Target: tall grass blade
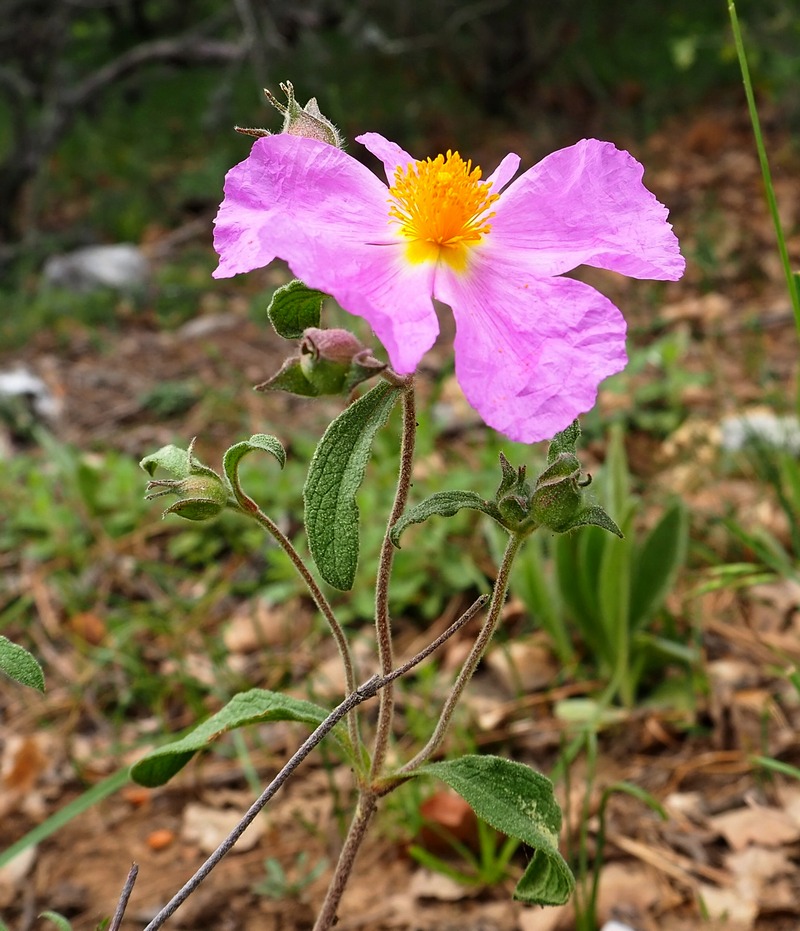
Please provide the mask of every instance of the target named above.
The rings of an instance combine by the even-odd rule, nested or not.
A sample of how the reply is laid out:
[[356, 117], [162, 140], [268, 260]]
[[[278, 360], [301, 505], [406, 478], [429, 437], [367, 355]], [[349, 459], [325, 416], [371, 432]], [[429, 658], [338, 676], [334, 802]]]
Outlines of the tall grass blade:
[[798, 336], [800, 340], [800, 295], [796, 278], [793, 274], [785, 238], [780, 219], [770, 170], [747, 61], [740, 27], [734, 0], [728, 0], [728, 6], [735, 46], [742, 75], [749, 113], [751, 120], [763, 178], [768, 205], [776, 233], [781, 260], [784, 270], [793, 311]]

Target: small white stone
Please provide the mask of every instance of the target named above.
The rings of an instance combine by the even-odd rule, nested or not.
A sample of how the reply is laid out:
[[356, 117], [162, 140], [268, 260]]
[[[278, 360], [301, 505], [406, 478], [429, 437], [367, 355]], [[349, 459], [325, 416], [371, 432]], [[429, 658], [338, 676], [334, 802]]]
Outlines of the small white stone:
[[43, 281], [52, 286], [61, 287], [77, 293], [84, 293], [103, 288], [127, 292], [145, 288], [150, 278], [150, 269], [148, 260], [136, 245], [120, 244], [87, 247], [59, 255], [52, 256], [46, 261], [42, 271]]

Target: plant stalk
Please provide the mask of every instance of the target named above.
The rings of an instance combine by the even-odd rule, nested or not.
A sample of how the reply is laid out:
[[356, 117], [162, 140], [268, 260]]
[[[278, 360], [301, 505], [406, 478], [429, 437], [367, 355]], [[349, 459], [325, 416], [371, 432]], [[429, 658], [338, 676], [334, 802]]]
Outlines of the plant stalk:
[[523, 537], [513, 534], [509, 538], [497, 575], [486, 619], [450, 693], [447, 697], [434, 732], [425, 747], [397, 771], [398, 776], [410, 773], [432, 757], [440, 747], [444, 739], [456, 706], [465, 688], [481, 661], [499, 621], [506, 596], [513, 563], [523, 541]]
[[[352, 694], [356, 689], [356, 675], [351, 650], [343, 629], [337, 619], [330, 604], [306, 565], [291, 542], [272, 519], [256, 506], [254, 511], [248, 504], [242, 509], [254, 518], [268, 534], [272, 536], [288, 556], [297, 571], [304, 581], [315, 604], [326, 620], [332, 633], [341, 657], [345, 675], [346, 694]], [[361, 745], [357, 716], [354, 709], [347, 715], [348, 734], [353, 747], [357, 750]], [[245, 501], [255, 504], [248, 497]]]
[[[393, 650], [389, 601], [389, 584], [395, 548], [390, 538], [390, 530], [404, 512], [411, 483], [417, 423], [413, 376], [408, 376], [402, 398], [402, 427], [399, 471], [394, 500], [380, 552], [376, 583], [375, 622], [380, 671], [384, 677], [391, 672], [393, 665]], [[394, 705], [394, 691], [391, 683], [380, 692], [377, 726], [370, 775], [373, 781], [379, 776], [385, 760], [391, 733]]]
[[335, 872], [330, 884], [321, 910], [314, 925], [313, 931], [329, 931], [336, 921], [338, 907], [350, 876], [359, 850], [377, 806], [377, 795], [371, 790], [361, 792], [356, 811], [338, 861]]
[[409, 660], [385, 676], [375, 675], [346, 697], [311, 734], [273, 779], [228, 836], [146, 927], [144, 931], [157, 931], [193, 892], [232, 848], [250, 824], [306, 757], [336, 725], [341, 720], [357, 705], [375, 696], [388, 684], [405, 674], [430, 655], [450, 637], [469, 621], [485, 603], [487, 597], [481, 596], [471, 607], [440, 636]]

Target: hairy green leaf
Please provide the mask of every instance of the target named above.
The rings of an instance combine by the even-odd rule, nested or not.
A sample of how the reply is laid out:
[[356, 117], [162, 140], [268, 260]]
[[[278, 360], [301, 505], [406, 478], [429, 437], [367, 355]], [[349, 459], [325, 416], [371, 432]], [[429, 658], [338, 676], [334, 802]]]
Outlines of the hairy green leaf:
[[482, 511], [496, 520], [500, 518], [497, 507], [491, 502], [484, 499], [475, 492], [455, 490], [435, 493], [418, 504], [408, 509], [392, 527], [390, 535], [391, 541], [396, 547], [400, 548], [399, 539], [404, 530], [411, 524], [424, 522], [430, 517], [436, 515], [446, 517], [452, 517], [463, 508], [468, 508]]
[[490, 755], [468, 755], [455, 760], [424, 764], [414, 774], [435, 776], [460, 794], [483, 820], [496, 829], [527, 844], [534, 849], [534, 854], [516, 888], [515, 897], [527, 903], [545, 905], [558, 905], [567, 901], [574, 888], [574, 877], [558, 849], [558, 837], [561, 825], [561, 811], [554, 797], [552, 782], [526, 765]]
[[296, 355], [285, 360], [279, 371], [262, 383], [255, 386], [255, 390], [264, 392], [273, 391], [282, 391], [304, 397], [317, 397], [320, 393], [319, 389], [309, 381], [303, 369], [299, 355]]
[[356, 495], [363, 479], [373, 440], [378, 429], [385, 423], [401, 389], [383, 382], [353, 403], [330, 424], [317, 447], [311, 462], [304, 490], [305, 522], [311, 553], [324, 580], [339, 590], [349, 590], [353, 586], [359, 553], [359, 517]]
[[267, 311], [271, 323], [278, 334], [287, 339], [299, 339], [307, 328], [319, 327], [321, 314], [321, 306], [327, 295], [323, 292], [309, 288], [298, 279], [294, 280], [276, 290], [273, 295]]
[[[197, 752], [208, 748], [214, 740], [231, 730], [251, 724], [286, 720], [302, 722], [317, 727], [328, 717], [329, 711], [310, 702], [267, 690], [253, 689], [235, 696], [222, 709], [179, 739], [151, 752], [132, 766], [131, 773], [133, 780], [142, 785], [152, 787], [164, 784], [184, 766]], [[340, 744], [348, 753], [350, 748], [344, 737], [340, 736]]]
[[252, 435], [249, 440], [238, 443], [226, 450], [223, 459], [223, 466], [226, 477], [235, 493], [239, 490], [238, 469], [240, 463], [244, 456], [254, 450], [266, 451], [276, 458], [281, 468], [285, 466], [286, 456], [284, 448], [278, 439], [273, 436], [265, 434]]
[[42, 668], [34, 656], [21, 646], [0, 635], [0, 670], [19, 683], [44, 692], [45, 684]]
[[576, 446], [581, 434], [579, 421], [576, 419], [564, 430], [556, 434], [551, 441], [548, 450], [547, 460], [549, 464], [553, 462], [563, 453], [574, 455], [576, 452]]
[[563, 529], [568, 530], [572, 530], [584, 526], [597, 526], [615, 535], [620, 538], [624, 537], [622, 531], [601, 506], [597, 505], [592, 505], [584, 508], [577, 513], [570, 521], [568, 526]]
[[190, 473], [189, 452], [170, 443], [144, 458], [140, 461], [140, 466], [152, 477], [159, 467], [179, 479], [187, 477]]

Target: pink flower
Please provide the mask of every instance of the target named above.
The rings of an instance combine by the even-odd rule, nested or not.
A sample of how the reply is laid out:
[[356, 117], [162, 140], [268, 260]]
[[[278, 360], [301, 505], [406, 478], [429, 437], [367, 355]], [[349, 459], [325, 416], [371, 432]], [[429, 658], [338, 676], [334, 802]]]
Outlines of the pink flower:
[[450, 306], [456, 319], [456, 376], [469, 402], [489, 425], [515, 440], [530, 442], [549, 438], [594, 405], [599, 382], [625, 366], [625, 323], [617, 307], [593, 288], [561, 275], [584, 263], [639, 278], [674, 280], [682, 275], [685, 265], [664, 208], [642, 184], [643, 167], [631, 156], [608, 143], [588, 139], [552, 154], [511, 182], [521, 159], [509, 153], [487, 180], [456, 152], [420, 162], [375, 132], [357, 138], [384, 163], [389, 187], [358, 161], [332, 145], [291, 135], [273, 135], [257, 140], [249, 157], [228, 172], [213, 239], [221, 260], [214, 276], [225, 277], [265, 266], [279, 256], [307, 286], [329, 293], [348, 311], [366, 319], [386, 349], [393, 368], [400, 374], [413, 372], [439, 334], [432, 297]]

